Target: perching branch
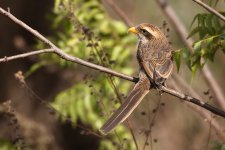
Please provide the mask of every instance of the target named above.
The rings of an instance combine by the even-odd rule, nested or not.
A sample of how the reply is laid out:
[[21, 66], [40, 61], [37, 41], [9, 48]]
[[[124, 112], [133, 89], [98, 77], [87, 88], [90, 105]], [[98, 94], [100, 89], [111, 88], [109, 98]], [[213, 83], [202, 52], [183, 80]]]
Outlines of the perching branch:
[[6, 62], [17, 59], [22, 58], [28, 57], [34, 55], [36, 55], [44, 53], [50, 53], [54, 52], [54, 49], [41, 49], [43, 50], [38, 50], [30, 52], [29, 52], [22, 54], [11, 56], [9, 57], [5, 56], [4, 58], [0, 58], [0, 64], [2, 62]]
[[[49, 46], [51, 47], [52, 52], [56, 54], [62, 58], [68, 61], [74, 62], [81, 65], [97, 70], [122, 78], [128, 80], [135, 82], [139, 81], [135, 78], [125, 75], [121, 73], [116, 72], [112, 70], [95, 64], [88, 62], [76, 57], [69, 55], [59, 48], [46, 38], [37, 31], [33, 29], [26, 24], [20, 20], [18, 19], [9, 12], [6, 11], [0, 7], [0, 13], [11, 19], [11, 20], [25, 29], [31, 33], [39, 39], [45, 43]], [[2, 61], [0, 62], [4, 62], [6, 60], [10, 61], [9, 60], [9, 58], [5, 57], [1, 59]], [[31, 53], [30, 51], [30, 55], [24, 54], [21, 55], [27, 57], [33, 55], [32, 51]], [[18, 56], [11, 56], [12, 59], [12, 57], [16, 57]], [[20, 58], [25, 58], [23, 57], [18, 57]], [[41, 51], [43, 50], [38, 50]], [[39, 54], [41, 53], [36, 53]]]
[[217, 11], [211, 7], [199, 0], [192, 0], [204, 8], [208, 11], [217, 16], [218, 17], [220, 17], [218, 18], [225, 22], [225, 17]]
[[175, 96], [181, 99], [192, 103], [197, 105], [210, 111], [215, 114], [220, 115], [218, 116], [223, 116], [224, 118], [225, 112], [210, 105], [200, 100], [184, 94], [180, 93], [177, 91], [170, 89], [166, 87], [162, 86], [162, 90], [167, 93], [171, 95]]
[[[20, 58], [24, 58], [33, 55], [35, 55], [43, 53], [52, 52], [56, 54], [62, 58], [68, 61], [74, 62], [87, 67], [106, 73], [129, 81], [136, 82], [138, 81], [138, 79], [134, 77], [129, 76], [101, 66], [88, 62], [73, 56], [67, 54], [62, 50], [56, 46], [50, 41], [38, 32], [30, 27], [20, 20], [18, 19], [9, 12], [6, 11], [0, 7], [0, 13], [6, 16], [16, 23], [17, 24], [18, 24], [22, 27], [27, 30], [39, 39], [52, 48], [50, 49], [46, 49], [35, 51], [13, 56], [1, 58], [1, 63], [8, 61], [9, 61]], [[185, 101], [187, 101], [197, 105], [206, 109], [214, 113], [215, 114], [225, 118], [225, 112], [214, 107], [200, 100], [186, 95], [178, 92], [169, 88], [162, 86], [162, 91], [174, 96], [175, 96]]]

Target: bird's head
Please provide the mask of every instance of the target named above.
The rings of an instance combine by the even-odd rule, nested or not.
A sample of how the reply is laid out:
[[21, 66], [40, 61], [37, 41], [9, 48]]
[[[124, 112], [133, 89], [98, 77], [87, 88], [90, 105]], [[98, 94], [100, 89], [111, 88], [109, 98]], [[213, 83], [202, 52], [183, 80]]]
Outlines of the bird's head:
[[166, 39], [165, 35], [161, 32], [159, 28], [151, 24], [147, 23], [144, 23], [140, 24], [134, 27], [129, 28], [128, 31], [129, 32], [131, 32], [135, 34], [140, 38], [138, 39], [144, 42], [145, 41], [150, 41], [160, 39], [158, 40]]

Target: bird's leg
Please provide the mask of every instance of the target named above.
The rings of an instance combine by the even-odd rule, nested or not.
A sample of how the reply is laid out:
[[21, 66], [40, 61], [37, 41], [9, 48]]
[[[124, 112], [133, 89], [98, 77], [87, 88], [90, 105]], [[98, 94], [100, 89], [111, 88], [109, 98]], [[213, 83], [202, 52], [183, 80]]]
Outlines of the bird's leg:
[[156, 68], [155, 66], [153, 71], [152, 72], [146, 64], [146, 62], [140, 61], [140, 63], [142, 66], [148, 78], [155, 88], [161, 90], [161, 85], [162, 87], [161, 82], [157, 81], [157, 77], [158, 75], [155, 69]]
[[157, 76], [158, 76], [156, 71], [155, 68], [157, 67], [154, 67], [153, 78], [153, 83], [157, 90], [161, 93], [162, 89], [162, 83], [161, 82], [157, 80]]

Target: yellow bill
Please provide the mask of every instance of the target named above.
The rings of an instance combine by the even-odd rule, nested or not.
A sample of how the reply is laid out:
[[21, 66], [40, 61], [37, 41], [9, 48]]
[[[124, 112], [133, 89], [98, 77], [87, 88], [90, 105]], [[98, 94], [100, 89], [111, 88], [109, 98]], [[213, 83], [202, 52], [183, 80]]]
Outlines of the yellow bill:
[[138, 32], [135, 27], [132, 27], [128, 29], [128, 32], [131, 32], [137, 34]]

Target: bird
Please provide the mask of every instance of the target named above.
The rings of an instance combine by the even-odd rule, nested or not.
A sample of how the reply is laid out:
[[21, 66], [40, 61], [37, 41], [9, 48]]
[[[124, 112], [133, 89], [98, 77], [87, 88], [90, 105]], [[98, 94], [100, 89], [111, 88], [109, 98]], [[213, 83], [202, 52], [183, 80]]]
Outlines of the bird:
[[138, 38], [137, 55], [136, 55], [138, 63], [140, 67], [139, 72], [139, 81], [135, 85], [124, 101], [121, 105], [110, 117], [106, 122], [100, 129], [100, 132], [105, 135], [112, 131], [116, 126], [126, 120], [129, 116], [153, 87], [159, 87], [165, 84], [166, 79], [168, 79], [172, 72], [173, 68], [173, 64], [172, 49], [168, 40], [166, 36], [158, 27], [152, 24], [148, 23], [142, 23], [128, 29], [128, 32], [134, 33]]

